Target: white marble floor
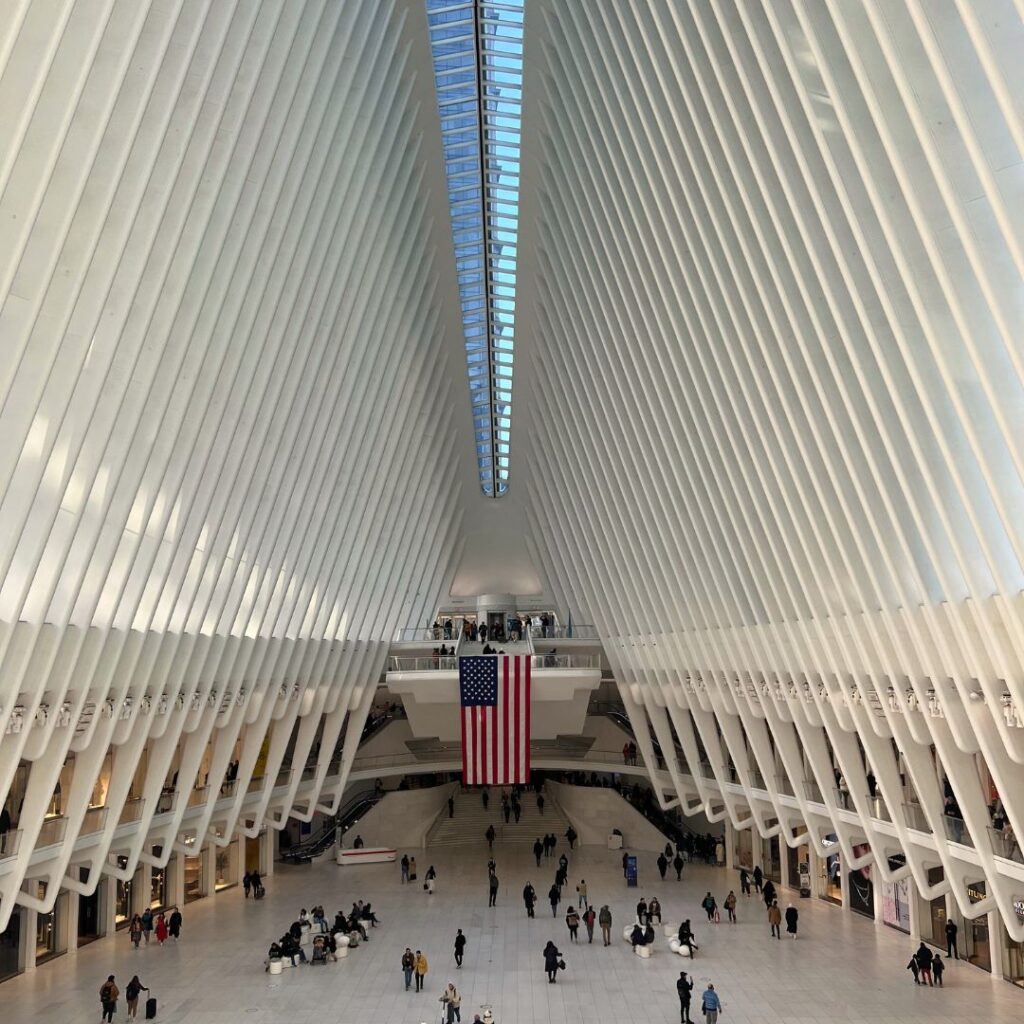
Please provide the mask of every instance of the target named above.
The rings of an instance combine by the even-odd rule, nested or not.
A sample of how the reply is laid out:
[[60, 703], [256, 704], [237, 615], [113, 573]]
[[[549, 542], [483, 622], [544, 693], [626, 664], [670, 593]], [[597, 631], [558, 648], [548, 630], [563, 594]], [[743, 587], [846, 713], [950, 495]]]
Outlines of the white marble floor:
[[[0, 986], [4, 1021], [40, 1024], [91, 1024], [99, 1018], [97, 990], [109, 972], [123, 985], [136, 971], [161, 1002], [158, 1020], [183, 1024], [417, 1024], [440, 1019], [439, 993], [450, 979], [463, 991], [462, 1020], [470, 1022], [482, 1003], [493, 1004], [496, 1024], [587, 1022], [591, 1024], [672, 1024], [679, 1019], [674, 981], [687, 962], [669, 953], [660, 935], [653, 959], [641, 961], [618, 936], [611, 948], [584, 944], [571, 948], [562, 916], [553, 922], [544, 899], [555, 869], [550, 861], [538, 872], [527, 849], [495, 848], [501, 888], [497, 909], [487, 909], [486, 846], [415, 851], [421, 874], [432, 861], [438, 870], [437, 894], [429, 898], [419, 885], [400, 886], [397, 864], [339, 868], [332, 863], [283, 870], [268, 881], [268, 896], [263, 902], [243, 901], [240, 889], [187, 907], [182, 943], [132, 950], [126, 933], [100, 941]], [[609, 902], [619, 935], [640, 894], [660, 897], [667, 921], [692, 918], [701, 950], [693, 966], [697, 992], [712, 980], [725, 1002], [724, 1024], [911, 1022], [957, 1024], [967, 1021], [1020, 1022], [1024, 1017], [1024, 992], [963, 964], [950, 964], [944, 989], [916, 988], [904, 967], [913, 948], [907, 937], [814, 900], [796, 901], [802, 914], [799, 941], [772, 941], [758, 900], [741, 900], [738, 926], [705, 924], [698, 904], [709, 887], [720, 900], [736, 880], [723, 870], [695, 866], [686, 870], [682, 883], [658, 881], [653, 855], [641, 855], [641, 889], [626, 889], [617, 853], [589, 847], [572, 856], [570, 892], [582, 876], [595, 903]], [[288, 970], [277, 978], [264, 973], [263, 960], [269, 942], [285, 930], [300, 908], [320, 901], [331, 914], [359, 897], [371, 899], [384, 924], [344, 961], [323, 967]], [[430, 966], [425, 993], [406, 993], [398, 961], [406, 944], [427, 954]], [[555, 986], [547, 984], [540, 951], [550, 937], [560, 946], [569, 967]], [[535, 921], [526, 919], [519, 892], [529, 878], [542, 898]], [[464, 969], [455, 971], [451, 944], [458, 926], [469, 938]], [[116, 1019], [125, 1020], [123, 999]]]

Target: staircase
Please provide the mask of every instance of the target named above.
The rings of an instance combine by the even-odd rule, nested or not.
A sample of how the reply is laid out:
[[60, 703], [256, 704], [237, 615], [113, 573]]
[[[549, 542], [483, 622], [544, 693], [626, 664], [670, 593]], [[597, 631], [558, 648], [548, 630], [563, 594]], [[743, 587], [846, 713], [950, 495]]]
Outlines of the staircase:
[[538, 837], [553, 831], [563, 847], [568, 820], [546, 792], [544, 814], [538, 811], [535, 794], [531, 791], [524, 794], [521, 800], [522, 812], [518, 825], [513, 815], [506, 826], [501, 807], [501, 787], [491, 787], [489, 808], [484, 810], [480, 790], [455, 794], [455, 816], [449, 819], [446, 805], [427, 834], [426, 847], [486, 844], [487, 825], [493, 825], [496, 835], [495, 844], [512, 844], [531, 847]]

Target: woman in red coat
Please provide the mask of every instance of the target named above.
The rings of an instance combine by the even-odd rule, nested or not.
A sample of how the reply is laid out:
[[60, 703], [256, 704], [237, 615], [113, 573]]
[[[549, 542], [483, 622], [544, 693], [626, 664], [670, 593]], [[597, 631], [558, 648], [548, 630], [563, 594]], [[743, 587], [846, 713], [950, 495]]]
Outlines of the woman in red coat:
[[164, 915], [163, 913], [160, 913], [157, 918], [155, 929], [158, 942], [161, 946], [165, 942], [168, 936], [168, 930]]

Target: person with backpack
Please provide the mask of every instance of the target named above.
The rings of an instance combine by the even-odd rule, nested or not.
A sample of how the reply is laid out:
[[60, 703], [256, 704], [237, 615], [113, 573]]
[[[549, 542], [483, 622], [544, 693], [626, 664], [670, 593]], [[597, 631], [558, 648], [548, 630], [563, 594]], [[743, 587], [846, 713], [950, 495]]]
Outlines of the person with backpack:
[[709, 890], [701, 904], [705, 911], [709, 922], [714, 921], [717, 910], [717, 902]]
[[591, 905], [585, 911], [582, 917], [583, 922], [586, 927], [588, 936], [588, 944], [592, 944], [594, 931], [594, 926], [596, 918], [596, 913]]
[[608, 905], [603, 905], [598, 916], [598, 921], [602, 930], [603, 944], [606, 947], [610, 945], [610, 934], [612, 923], [612, 916]]
[[447, 986], [445, 992], [440, 998], [446, 1010], [446, 1024], [453, 1024], [453, 1022], [461, 1021], [460, 1008], [461, 1002], [461, 998], [454, 984], [450, 982]]
[[911, 971], [915, 985], [920, 984], [920, 969], [916, 954], [913, 954], [906, 967], [906, 969]]
[[101, 1020], [112, 1024], [116, 1008], [117, 999], [120, 993], [115, 981], [115, 975], [110, 975], [101, 987], [99, 993], [101, 1004]]
[[456, 963], [457, 969], [461, 969], [463, 962], [465, 948], [467, 940], [461, 929], [458, 929], [454, 942], [454, 956]]
[[129, 1021], [134, 1021], [137, 1016], [138, 1003], [140, 992], [143, 991], [149, 992], [149, 989], [141, 983], [138, 975], [134, 975], [126, 987], [125, 993], [127, 1006], [128, 1018]]
[[415, 957], [410, 948], [407, 946], [401, 958], [401, 968], [404, 976], [405, 984], [405, 991], [409, 990], [412, 982], [412, 978], [415, 967]]
[[579, 915], [573, 906], [570, 906], [566, 914], [566, 922], [570, 936], [570, 942], [578, 943], [578, 929], [580, 921]]

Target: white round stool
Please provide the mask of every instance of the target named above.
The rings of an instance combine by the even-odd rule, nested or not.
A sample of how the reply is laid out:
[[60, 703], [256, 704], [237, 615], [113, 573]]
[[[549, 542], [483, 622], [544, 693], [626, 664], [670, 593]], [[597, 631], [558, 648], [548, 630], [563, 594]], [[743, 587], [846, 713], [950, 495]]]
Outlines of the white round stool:
[[272, 959], [269, 963], [269, 973], [273, 975], [280, 975], [283, 970], [283, 964], [281, 959]]
[[637, 945], [634, 949], [636, 955], [642, 958], [651, 958], [651, 947], [648, 945]]
[[666, 938], [669, 938], [678, 935], [678, 926], [674, 926], [670, 924], [663, 924], [663, 933]]
[[339, 959], [346, 958], [349, 954], [349, 948], [348, 944], [342, 945], [339, 943], [336, 950], [335, 956]]

